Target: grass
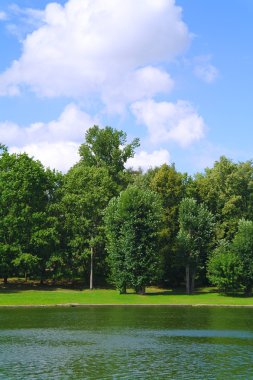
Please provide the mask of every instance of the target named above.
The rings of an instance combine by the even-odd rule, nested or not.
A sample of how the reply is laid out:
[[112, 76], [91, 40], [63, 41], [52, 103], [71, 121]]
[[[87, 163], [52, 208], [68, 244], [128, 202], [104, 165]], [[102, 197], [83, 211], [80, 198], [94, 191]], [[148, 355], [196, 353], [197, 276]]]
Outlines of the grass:
[[185, 295], [183, 292], [157, 288], [147, 288], [147, 293], [144, 295], [138, 295], [131, 292], [124, 295], [119, 295], [117, 291], [109, 289], [81, 290], [64, 288], [44, 287], [33, 288], [29, 287], [10, 285], [12, 286], [0, 286], [0, 306], [32, 306], [69, 305], [149, 305], [216, 305], [249, 306], [253, 306], [253, 297], [235, 296], [228, 296], [219, 294], [212, 288], [199, 289], [192, 295]]

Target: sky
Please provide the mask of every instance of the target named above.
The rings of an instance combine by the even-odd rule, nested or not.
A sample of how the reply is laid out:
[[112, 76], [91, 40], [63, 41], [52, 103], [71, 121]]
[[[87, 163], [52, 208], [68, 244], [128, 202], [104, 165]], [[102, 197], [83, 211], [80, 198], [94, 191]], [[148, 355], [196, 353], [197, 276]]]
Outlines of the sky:
[[128, 142], [139, 136], [141, 144], [134, 157], [127, 162], [128, 167], [147, 169], [151, 167], [174, 163], [178, 171], [194, 174], [212, 166], [222, 154], [236, 162], [252, 160], [253, 120], [252, 92], [253, 86], [253, 22], [253, 0], [56, 0], [52, 2], [48, 0], [0, 0], [0, 142], [6, 145], [11, 153], [25, 152], [42, 162], [45, 166], [65, 172], [79, 159], [78, 148], [84, 141], [86, 131], [94, 125], [109, 126], [127, 132]]

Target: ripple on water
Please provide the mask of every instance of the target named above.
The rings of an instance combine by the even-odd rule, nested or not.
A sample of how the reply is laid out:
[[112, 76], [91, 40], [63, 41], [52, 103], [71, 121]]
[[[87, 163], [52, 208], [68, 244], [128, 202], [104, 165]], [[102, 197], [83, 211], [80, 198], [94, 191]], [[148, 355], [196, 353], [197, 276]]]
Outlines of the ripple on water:
[[[98, 328], [87, 313], [79, 313], [81, 329], [77, 329], [78, 318], [75, 314], [75, 329], [70, 323], [62, 328], [51, 328], [45, 326], [45, 319], [43, 328], [32, 328], [4, 329], [0, 329], [0, 379], [18, 380], [23, 379], [31, 380], [104, 379], [198, 379], [253, 379], [253, 332], [247, 319], [247, 330], [238, 330], [238, 324], [230, 324], [228, 329], [218, 328], [212, 329], [206, 322], [207, 328], [192, 328], [194, 324], [189, 323], [189, 328], [179, 328], [180, 322], [175, 329], [175, 317], [170, 327], [169, 319], [171, 315], [163, 312], [163, 318], [167, 318], [166, 322], [162, 323], [163, 328], [159, 327], [159, 320], [160, 316], [158, 307], [157, 325], [154, 329], [153, 318], [149, 329], [147, 320], [145, 320], [145, 328], [138, 327], [134, 328], [134, 313], [130, 324], [127, 319], [120, 325], [118, 321], [108, 324], [108, 320], [104, 317], [104, 326], [102, 326], [103, 310], [96, 311], [100, 313], [100, 322]], [[85, 327], [83, 317], [88, 319]], [[140, 309], [136, 317], [140, 318]], [[143, 319], [147, 310], [143, 310]]]

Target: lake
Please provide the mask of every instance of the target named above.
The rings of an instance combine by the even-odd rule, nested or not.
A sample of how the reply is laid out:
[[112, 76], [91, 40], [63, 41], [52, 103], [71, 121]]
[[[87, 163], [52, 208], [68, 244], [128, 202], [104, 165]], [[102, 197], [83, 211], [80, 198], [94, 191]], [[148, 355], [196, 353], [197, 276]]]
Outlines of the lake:
[[43, 308], [0, 308], [0, 379], [33, 379], [57, 380], [72, 379], [180, 379], [253, 379], [253, 309], [243, 308], [181, 307], [110, 306], [101, 307], [95, 307]]

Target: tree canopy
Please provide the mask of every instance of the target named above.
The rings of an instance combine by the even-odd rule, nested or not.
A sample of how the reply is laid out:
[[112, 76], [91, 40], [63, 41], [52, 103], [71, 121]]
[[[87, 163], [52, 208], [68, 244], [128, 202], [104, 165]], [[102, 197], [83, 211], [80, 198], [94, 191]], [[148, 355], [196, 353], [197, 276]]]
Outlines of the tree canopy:
[[6, 283], [9, 277], [22, 277], [29, 279], [57, 281], [80, 282], [86, 286], [107, 286], [113, 283], [123, 293], [129, 286], [141, 293], [150, 283], [168, 287], [185, 286], [187, 294], [193, 292], [195, 285], [216, 285], [221, 292], [242, 291], [251, 295], [253, 286], [253, 165], [251, 160], [236, 163], [223, 155], [213, 166], [191, 176], [177, 171], [174, 164], [151, 168], [147, 172], [126, 168], [128, 158], [133, 157], [139, 145], [139, 139], [128, 142], [126, 134], [110, 127], [92, 126], [86, 133], [79, 150], [80, 160], [64, 174], [44, 168], [41, 163], [25, 154], [10, 154], [5, 144], [0, 144], [0, 275]]
[[132, 185], [122, 192], [119, 197], [111, 200], [106, 210], [105, 217], [107, 241], [107, 248], [109, 256], [109, 263], [111, 268], [113, 281], [121, 293], [126, 291], [127, 286], [133, 287], [138, 292], [145, 293], [145, 288], [154, 278], [157, 273], [159, 261], [158, 244], [158, 236], [162, 212], [160, 200], [158, 195], [150, 190], [145, 190]]

